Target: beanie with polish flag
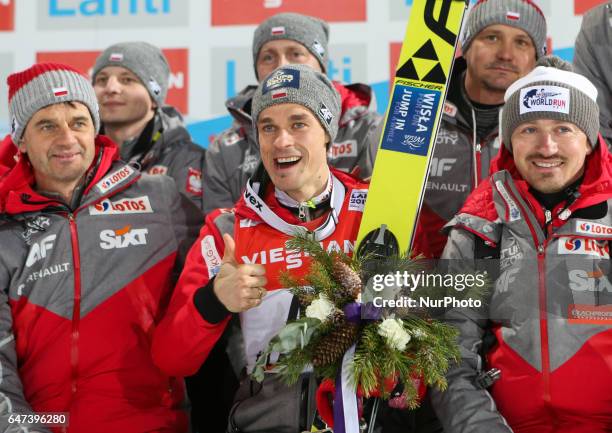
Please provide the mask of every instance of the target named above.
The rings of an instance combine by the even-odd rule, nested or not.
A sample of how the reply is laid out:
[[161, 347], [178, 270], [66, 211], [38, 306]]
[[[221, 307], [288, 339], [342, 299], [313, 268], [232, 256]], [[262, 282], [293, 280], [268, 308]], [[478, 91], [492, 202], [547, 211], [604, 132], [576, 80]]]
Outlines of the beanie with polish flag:
[[23, 71], [10, 74], [7, 79], [9, 106], [9, 117], [13, 142], [17, 143], [21, 138], [29, 121], [37, 111], [53, 104], [68, 102], [81, 102], [88, 108], [97, 134], [100, 127], [99, 109], [94, 89], [87, 78], [71, 66], [55, 63], [38, 63]]
[[466, 52], [474, 38], [483, 30], [487, 27], [498, 24], [514, 27], [525, 31], [531, 38], [535, 47], [537, 59], [546, 54], [546, 35], [547, 31], [546, 20], [542, 12], [537, 5], [530, 0], [479, 0], [472, 8], [467, 19], [461, 41], [463, 51]]

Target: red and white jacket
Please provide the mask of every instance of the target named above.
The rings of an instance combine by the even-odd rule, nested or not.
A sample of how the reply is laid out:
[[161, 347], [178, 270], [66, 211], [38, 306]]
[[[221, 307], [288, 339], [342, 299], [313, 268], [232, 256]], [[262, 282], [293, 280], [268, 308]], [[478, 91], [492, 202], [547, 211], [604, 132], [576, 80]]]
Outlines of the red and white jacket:
[[3, 219], [0, 229], [0, 423], [0, 431], [44, 432], [49, 426], [33, 425], [14, 416], [46, 412], [62, 412], [70, 415], [66, 425], [53, 427], [53, 431], [100, 433], [184, 432], [188, 431], [188, 416], [183, 408], [184, 392], [182, 382], [163, 373], [154, 365], [150, 351], [152, 334], [166, 307], [187, 250], [195, 238], [202, 216], [194, 205], [185, 206], [173, 180], [164, 176], [148, 176], [118, 160], [118, 147], [104, 136], [98, 136], [94, 161], [88, 171], [79, 203], [72, 209], [60, 200], [41, 195], [33, 188], [34, 176], [27, 158], [13, 159], [16, 147], [8, 136], [0, 145], [0, 209]]
[[[249, 185], [233, 210], [222, 209], [212, 212], [207, 218], [198, 240], [191, 250], [166, 315], [155, 332], [153, 342], [153, 356], [156, 363], [167, 374], [182, 376], [193, 375], [200, 367], [223, 332], [231, 316], [226, 310], [212, 323], [204, 319], [196, 305], [196, 297], [207, 289], [214, 296], [210, 282], [218, 271], [224, 252], [223, 232], [232, 234], [236, 243], [236, 258], [239, 263], [255, 263], [265, 265], [268, 282], [266, 288], [268, 292], [261, 305], [240, 314], [247, 364], [252, 367], [258, 352], [265, 349], [269, 340], [286, 324], [292, 295], [278, 280], [280, 272], [288, 270], [298, 275], [307, 272], [310, 259], [300, 253], [286, 249], [285, 244], [296, 230], [307, 230], [313, 233], [326, 250], [341, 250], [350, 255], [353, 251], [367, 193], [368, 185], [332, 168], [332, 195], [330, 201], [331, 210], [315, 220], [304, 223], [277, 202], [272, 186], [259, 195], [256, 185]], [[209, 298], [209, 302], [220, 302], [215, 298]]]

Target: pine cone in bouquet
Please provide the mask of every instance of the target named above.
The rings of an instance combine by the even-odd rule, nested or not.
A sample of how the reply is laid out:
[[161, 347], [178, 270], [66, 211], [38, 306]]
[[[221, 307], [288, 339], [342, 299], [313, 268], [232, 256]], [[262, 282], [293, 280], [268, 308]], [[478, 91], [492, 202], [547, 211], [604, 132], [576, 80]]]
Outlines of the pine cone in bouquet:
[[297, 297], [299, 301], [300, 305], [305, 306], [309, 305], [316, 299], [317, 295], [313, 287], [309, 286], [299, 286], [293, 292]]
[[356, 299], [362, 288], [362, 281], [360, 275], [339, 257], [335, 257], [332, 264], [333, 276], [341, 285], [341, 289], [336, 292], [335, 295], [342, 299], [351, 301]]
[[323, 367], [334, 363], [340, 359], [344, 354], [356, 341], [359, 333], [359, 324], [346, 321], [343, 317], [340, 319], [335, 316], [331, 320], [341, 320], [329, 333], [323, 336], [314, 350], [312, 358], [312, 362], [315, 367]]

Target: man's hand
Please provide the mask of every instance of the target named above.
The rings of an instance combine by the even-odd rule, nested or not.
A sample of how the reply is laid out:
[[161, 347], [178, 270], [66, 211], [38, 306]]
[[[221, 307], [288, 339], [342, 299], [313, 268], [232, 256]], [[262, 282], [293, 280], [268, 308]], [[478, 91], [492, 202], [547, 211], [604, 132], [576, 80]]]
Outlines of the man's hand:
[[225, 245], [225, 249], [221, 267], [215, 279], [213, 289], [215, 294], [221, 303], [231, 312], [235, 313], [242, 312], [259, 305], [267, 292], [264, 286], [268, 283], [265, 274], [265, 269], [262, 265], [256, 264], [239, 264], [235, 258], [235, 243], [231, 235], [225, 233], [223, 237]]

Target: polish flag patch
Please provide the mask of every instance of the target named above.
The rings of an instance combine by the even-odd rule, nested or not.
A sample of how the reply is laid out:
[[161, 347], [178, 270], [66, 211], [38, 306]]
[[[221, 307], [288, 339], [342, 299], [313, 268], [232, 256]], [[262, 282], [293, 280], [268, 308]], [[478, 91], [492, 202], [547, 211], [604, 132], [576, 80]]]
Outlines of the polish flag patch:
[[124, 55], [123, 57], [123, 53], [111, 53], [109, 57], [109, 60], [118, 62], [123, 61]]
[[68, 95], [68, 89], [65, 87], [60, 87], [56, 88], [53, 88], [52, 90], [55, 97], [59, 97]]
[[284, 26], [275, 26], [277, 27], [272, 27], [271, 31], [271, 35], [275, 36], [278, 35], [283, 35], [287, 32], [286, 31]]
[[285, 89], [280, 89], [276, 90], [273, 90], [271, 94], [272, 98], [273, 99], [277, 99], [282, 98], [287, 96], [287, 93]]
[[509, 11], [506, 13], [506, 17], [508, 20], [517, 21], [520, 19], [520, 13], [516, 12]]

